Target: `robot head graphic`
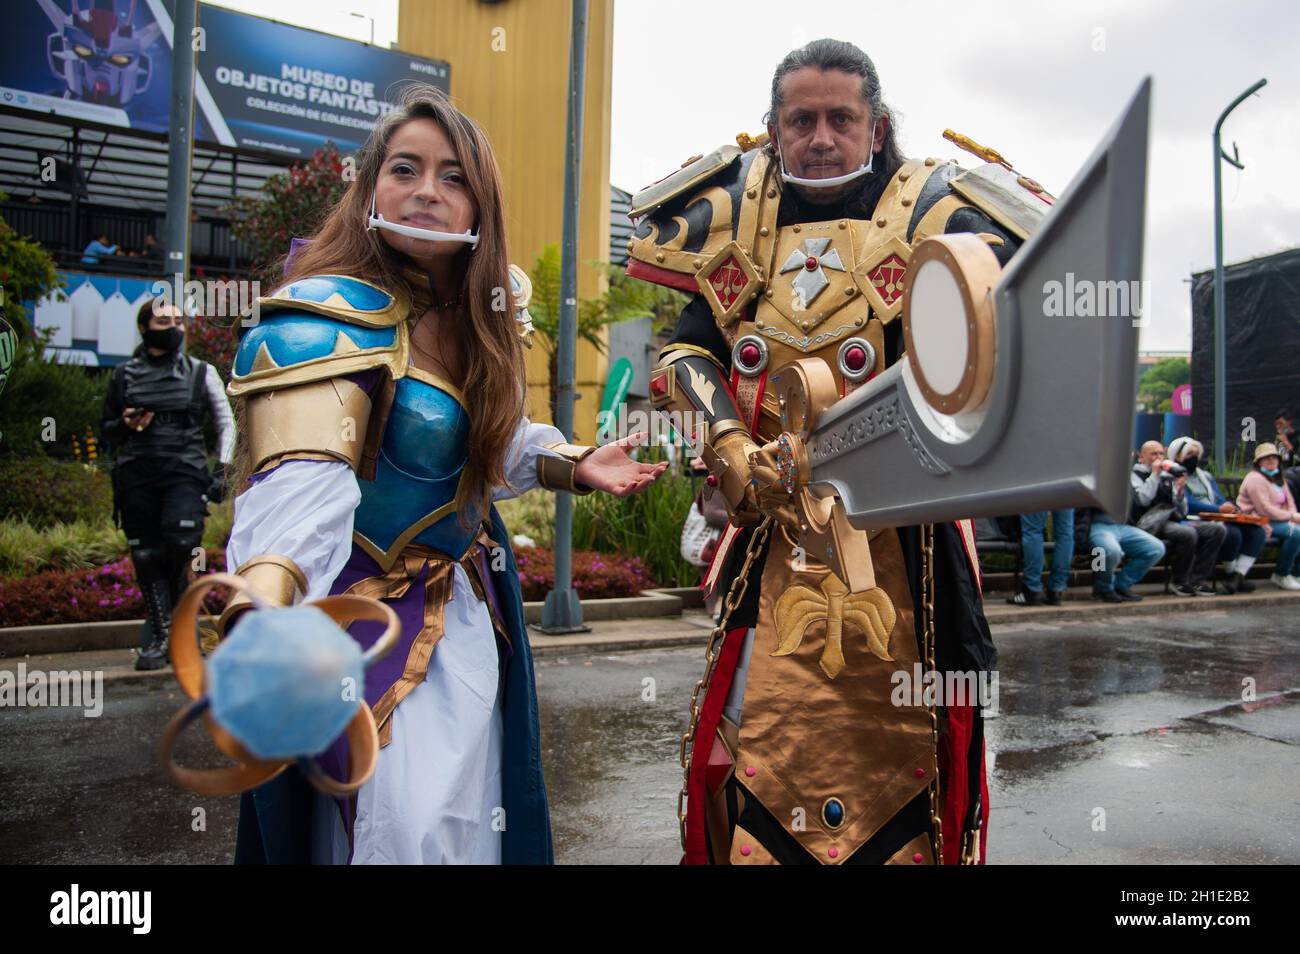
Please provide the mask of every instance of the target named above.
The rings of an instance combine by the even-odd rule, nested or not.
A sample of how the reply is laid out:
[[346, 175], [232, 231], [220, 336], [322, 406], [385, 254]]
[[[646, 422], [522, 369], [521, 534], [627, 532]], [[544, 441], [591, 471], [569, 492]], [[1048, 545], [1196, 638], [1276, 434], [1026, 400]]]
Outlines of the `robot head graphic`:
[[161, 29], [156, 22], [139, 29], [134, 26], [136, 0], [123, 4], [116, 0], [71, 0], [71, 11], [65, 15], [49, 0], [37, 0], [58, 30], [47, 38], [47, 58], [52, 72], [64, 82], [65, 97], [106, 106], [123, 108], [148, 87], [152, 70], [152, 60], [144, 51], [160, 37]]

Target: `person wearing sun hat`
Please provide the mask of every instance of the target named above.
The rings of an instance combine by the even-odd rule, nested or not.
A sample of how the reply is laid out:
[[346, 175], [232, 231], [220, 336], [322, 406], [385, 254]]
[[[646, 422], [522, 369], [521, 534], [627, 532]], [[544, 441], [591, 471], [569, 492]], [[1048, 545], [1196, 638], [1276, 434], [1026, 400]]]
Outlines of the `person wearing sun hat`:
[[1281, 473], [1280, 456], [1277, 445], [1266, 442], [1258, 445], [1253, 458], [1252, 469], [1243, 480], [1236, 503], [1243, 513], [1263, 515], [1269, 519], [1269, 535], [1279, 539], [1281, 545], [1271, 582], [1285, 590], [1300, 590], [1300, 581], [1294, 575], [1300, 561], [1300, 514], [1297, 510], [1295, 500]]

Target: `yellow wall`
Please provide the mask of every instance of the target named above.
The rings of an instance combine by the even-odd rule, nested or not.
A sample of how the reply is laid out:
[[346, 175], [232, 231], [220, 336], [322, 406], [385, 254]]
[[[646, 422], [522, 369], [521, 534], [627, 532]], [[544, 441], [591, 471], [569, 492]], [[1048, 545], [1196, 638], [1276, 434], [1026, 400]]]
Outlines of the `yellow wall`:
[[[561, 244], [570, 14], [569, 0], [509, 0], [488, 4], [477, 0], [402, 0], [399, 6], [399, 47], [411, 53], [449, 62], [452, 101], [483, 126], [493, 143], [504, 178], [511, 259], [529, 272], [547, 243]], [[579, 298], [595, 297], [604, 287], [604, 275], [587, 263], [609, 259], [610, 193], [609, 179], [613, 0], [589, 0], [579, 240]], [[580, 399], [575, 406], [575, 439], [586, 444], [594, 441], [596, 417], [608, 364], [592, 346], [579, 342], [577, 372]], [[534, 420], [549, 421], [546, 353], [537, 343], [528, 355], [530, 415]]]

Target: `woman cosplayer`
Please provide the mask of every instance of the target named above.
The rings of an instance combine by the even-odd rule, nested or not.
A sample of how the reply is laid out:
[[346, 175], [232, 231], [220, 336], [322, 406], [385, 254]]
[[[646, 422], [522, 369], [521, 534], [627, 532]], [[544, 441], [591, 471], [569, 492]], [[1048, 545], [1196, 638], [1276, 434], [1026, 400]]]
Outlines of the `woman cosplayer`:
[[[665, 468], [636, 464], [625, 453], [641, 434], [595, 450], [568, 444], [557, 429], [525, 420], [523, 338], [527, 329], [528, 278], [507, 261], [500, 175], [490, 144], [479, 127], [431, 87], [413, 87], [377, 125], [358, 157], [357, 177], [308, 245], [291, 258], [283, 287], [259, 301], [260, 317], [240, 340], [229, 392], [239, 398], [241, 423], [235, 516], [227, 564], [279, 605], [345, 592], [380, 598], [396, 611], [403, 627], [399, 645], [367, 672], [365, 690], [382, 744], [374, 775], [351, 799], [334, 799], [317, 793], [294, 768], [242, 797], [236, 862], [401, 863], [547, 863], [553, 856], [539, 748], [537, 706], [517, 573], [505, 529], [491, 502], [535, 488], [625, 495], [645, 489]], [[319, 761], [335, 778], [347, 778], [346, 742], [340, 741]], [[348, 630], [365, 648], [376, 640], [380, 625], [355, 621]], [[249, 603], [237, 595], [221, 617], [225, 628]]]

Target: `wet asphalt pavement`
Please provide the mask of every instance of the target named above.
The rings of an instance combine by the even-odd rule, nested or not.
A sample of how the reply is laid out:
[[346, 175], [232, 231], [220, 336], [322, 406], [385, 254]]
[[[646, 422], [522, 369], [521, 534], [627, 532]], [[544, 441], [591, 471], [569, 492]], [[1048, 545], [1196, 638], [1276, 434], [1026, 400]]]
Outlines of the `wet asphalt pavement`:
[[[1102, 615], [1072, 622], [1000, 625], [993, 632], [1000, 651], [998, 715], [988, 722], [991, 801], [989, 863], [1157, 863], [1300, 862], [1300, 621], [1295, 607], [1225, 608], [1168, 617]], [[156, 739], [182, 697], [171, 679], [109, 683], [103, 717], [87, 720], [78, 709], [0, 709], [0, 862], [226, 863], [231, 859], [237, 800], [198, 798], [169, 786], [156, 762]], [[672, 864], [678, 860], [676, 810], [678, 740], [703, 656], [701, 646], [603, 655], [547, 657], [537, 664], [545, 754], [558, 862]], [[215, 756], [201, 733], [191, 730], [180, 749], [181, 761], [198, 766]], [[1244, 680], [1253, 680], [1254, 701], [1243, 702]]]

